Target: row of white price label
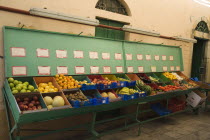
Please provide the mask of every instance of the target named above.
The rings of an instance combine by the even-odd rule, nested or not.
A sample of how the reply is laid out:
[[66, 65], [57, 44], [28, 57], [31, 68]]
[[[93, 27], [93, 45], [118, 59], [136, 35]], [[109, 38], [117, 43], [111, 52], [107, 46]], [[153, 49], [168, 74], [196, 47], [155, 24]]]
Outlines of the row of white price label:
[[[26, 57], [26, 49], [22, 47], [11, 47], [11, 56], [14, 57]], [[49, 49], [37, 48], [36, 53], [37, 53], [37, 57], [46, 57], [46, 58], [50, 57], [49, 53]], [[67, 52], [67, 50], [56, 50], [56, 57], [59, 58], [66, 58], [68, 57]], [[79, 50], [75, 50], [74, 53], [74, 58], [84, 58], [84, 52]], [[89, 54], [89, 58], [92, 59], [99, 59], [99, 57], [98, 52], [92, 51], [90, 51]], [[172, 55], [170, 55], [168, 59], [166, 55], [162, 55], [162, 59], [161, 60], [168, 60], [172, 61], [174, 60], [174, 56]], [[110, 59], [110, 53], [107, 53], [105, 52], [101, 54], [103, 60], [104, 59]], [[115, 53], [115, 60], [122, 60], [122, 54], [120, 53]], [[133, 54], [126, 54], [126, 60], [133, 60]], [[141, 54], [137, 54], [136, 57], [137, 60], [144, 60], [144, 56]], [[145, 60], [152, 60], [152, 56], [150, 54], [146, 54], [148, 55], [145, 55]], [[154, 55], [154, 60], [158, 61], [159, 60], [160, 60], [160, 55]]]
[[[15, 76], [20, 76], [27, 75], [27, 66], [13, 66], [12, 69], [12, 75]], [[38, 66], [38, 75], [51, 75], [51, 67], [49, 66]], [[75, 74], [86, 74], [86, 71], [84, 66], [75, 66], [74, 71]], [[68, 67], [66, 66], [58, 66], [57, 69], [57, 74], [68, 74]], [[163, 71], [176, 71], [180, 71], [180, 66], [170, 66], [170, 70], [169, 70], [167, 66], [163, 66]], [[92, 74], [96, 74], [100, 72], [100, 67], [98, 66], [90, 66], [90, 73]], [[111, 67], [109, 66], [103, 66], [103, 72], [104, 74], [115, 73], [111, 71]], [[122, 66], [116, 66], [115, 69], [116, 69], [116, 73], [120, 73], [124, 73], [124, 70]], [[127, 73], [133, 73], [134, 71], [134, 67], [132, 66], [128, 66], [127, 69]], [[144, 67], [142, 66], [138, 66], [138, 72], [140, 73], [144, 72]], [[156, 66], [151, 66], [151, 72], [156, 72], [157, 70]]]

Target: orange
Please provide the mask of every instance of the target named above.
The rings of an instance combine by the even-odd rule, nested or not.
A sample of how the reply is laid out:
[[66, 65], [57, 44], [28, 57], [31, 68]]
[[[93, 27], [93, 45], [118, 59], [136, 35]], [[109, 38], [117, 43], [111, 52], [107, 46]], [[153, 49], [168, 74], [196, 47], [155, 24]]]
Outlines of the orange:
[[58, 78], [59, 76], [60, 75], [56, 74], [55, 77]]

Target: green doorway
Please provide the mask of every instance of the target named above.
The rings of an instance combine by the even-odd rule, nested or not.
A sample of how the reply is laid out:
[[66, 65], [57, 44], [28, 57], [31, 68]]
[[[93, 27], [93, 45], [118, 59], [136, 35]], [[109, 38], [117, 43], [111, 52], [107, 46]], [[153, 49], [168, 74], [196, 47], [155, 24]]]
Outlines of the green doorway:
[[197, 43], [194, 44], [193, 49], [192, 65], [191, 77], [196, 77], [201, 81], [205, 81], [206, 68], [205, 55], [205, 49], [206, 43], [207, 41], [202, 39], [196, 38], [197, 42]]
[[[207, 42], [207, 40], [202, 37], [198, 37], [194, 39], [198, 40], [197, 41], [197, 43], [195, 43], [193, 47], [193, 51], [192, 64], [191, 77], [196, 77], [201, 81], [205, 82], [206, 70], [207, 63], [205, 57], [205, 50]], [[197, 31], [201, 33], [202, 34], [208, 34], [209, 32], [208, 26], [206, 22], [204, 21], [200, 21], [197, 25], [195, 29], [195, 31]]]

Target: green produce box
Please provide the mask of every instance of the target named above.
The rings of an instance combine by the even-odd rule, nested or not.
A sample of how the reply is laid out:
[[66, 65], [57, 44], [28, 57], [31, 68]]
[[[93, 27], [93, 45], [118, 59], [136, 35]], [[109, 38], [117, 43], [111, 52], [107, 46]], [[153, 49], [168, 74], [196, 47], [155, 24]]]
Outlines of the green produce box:
[[167, 85], [174, 85], [174, 84], [171, 80], [166, 77], [161, 73], [155, 73], [155, 74], [161, 81], [162, 82], [166, 84]]
[[[14, 80], [15, 81], [11, 82], [9, 78], [6, 80], [10, 87], [12, 83], [14, 85], [14, 88], [17, 84], [15, 80], [17, 80], [22, 82], [23, 85], [24, 82], [28, 82], [30, 86], [31, 85], [35, 88], [33, 89], [37, 89], [37, 86], [33, 78], [34, 77], [15, 77], [13, 78]], [[36, 93], [39, 91], [31, 91], [33, 92], [29, 92], [32, 93]], [[11, 91], [12, 93], [12, 90], [13, 89], [9, 88]], [[22, 92], [25, 93], [30, 93], [28, 92]], [[26, 91], [28, 89], [28, 85], [27, 87]], [[20, 93], [20, 91], [17, 92]]]
[[114, 75], [101, 75], [105, 80], [106, 76], [109, 80], [113, 81], [117, 81], [117, 77]]
[[[115, 74], [116, 78], [118, 79], [118, 77], [121, 78], [131, 81], [128, 76], [125, 75], [127, 74]], [[120, 80], [118, 80], [118, 81], [119, 81]]]
[[[32, 113], [36, 112], [47, 111], [47, 108], [45, 103], [40, 93], [29, 93], [31, 94], [25, 93], [17, 93], [19, 94], [15, 94], [14, 96], [15, 100], [14, 98], [16, 104], [19, 111], [19, 113], [23, 114], [28, 113]], [[41, 110], [39, 107], [38, 109], [38, 105], [40, 107], [41, 105]], [[37, 97], [37, 99], [35, 98], [34, 100], [34, 97]], [[25, 108], [26, 106], [27, 108], [27, 109]], [[33, 108], [34, 106], [35, 108], [35, 109]], [[38, 104], [37, 102], [38, 100]]]

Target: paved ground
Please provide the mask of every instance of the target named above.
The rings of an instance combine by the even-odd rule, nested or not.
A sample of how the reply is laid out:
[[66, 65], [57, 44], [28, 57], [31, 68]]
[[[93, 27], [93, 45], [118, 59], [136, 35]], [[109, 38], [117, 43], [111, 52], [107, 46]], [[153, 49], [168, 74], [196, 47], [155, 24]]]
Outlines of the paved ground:
[[100, 140], [210, 140], [210, 112], [202, 112], [198, 115], [194, 115], [191, 113], [183, 113], [179, 114], [163, 119], [156, 120], [145, 124], [141, 126], [141, 130], [142, 132], [140, 136], [137, 136], [138, 127], [133, 127], [131, 128], [127, 131], [123, 131], [109, 135], [103, 136], [105, 137], [100, 138]]

